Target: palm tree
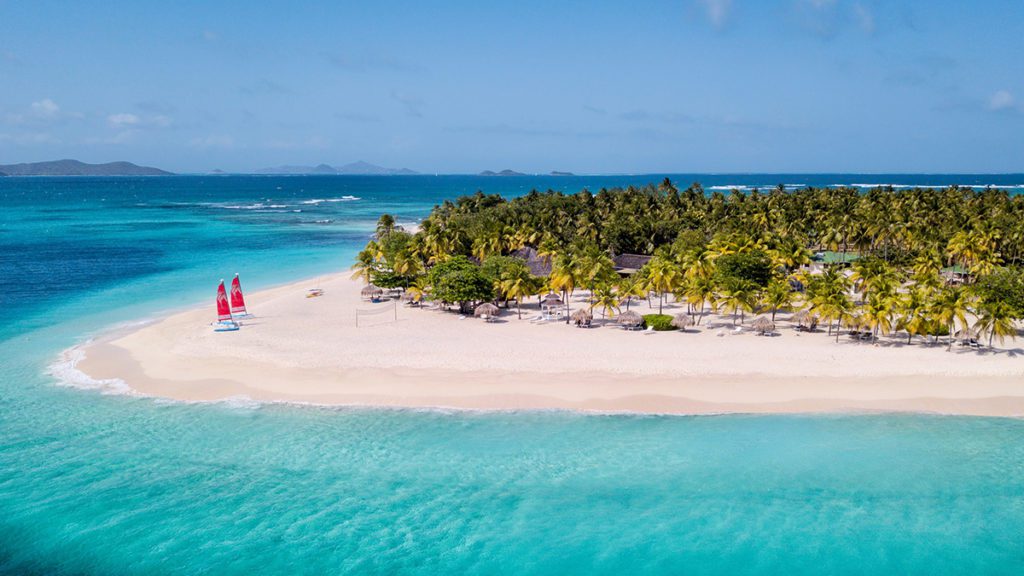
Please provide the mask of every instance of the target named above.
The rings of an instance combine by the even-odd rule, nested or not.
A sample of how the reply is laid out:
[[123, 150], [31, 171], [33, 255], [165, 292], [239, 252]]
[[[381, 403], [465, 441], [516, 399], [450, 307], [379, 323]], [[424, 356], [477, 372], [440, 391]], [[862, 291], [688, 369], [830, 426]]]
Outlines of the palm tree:
[[745, 313], [753, 310], [756, 303], [757, 292], [756, 287], [747, 282], [733, 282], [730, 286], [722, 290], [719, 296], [720, 305], [733, 310], [733, 323], [735, 326], [736, 314], [740, 313], [740, 324], [742, 325], [745, 320]]
[[351, 278], [354, 280], [361, 280], [368, 284], [371, 282], [372, 274], [376, 265], [376, 260], [373, 252], [370, 248], [366, 248], [358, 253]]
[[936, 321], [948, 328], [948, 343], [947, 350], [951, 350], [957, 321], [963, 327], [967, 328], [967, 321], [966, 317], [969, 310], [969, 297], [967, 291], [957, 286], [947, 286], [937, 292], [935, 299], [932, 304], [932, 313]]
[[574, 290], [578, 282], [577, 273], [577, 269], [571, 252], [562, 252], [555, 255], [553, 260], [552, 267], [548, 282], [549, 287], [557, 291], [561, 291], [563, 295], [563, 299], [566, 309], [566, 323], [569, 324], [569, 297]]
[[538, 280], [529, 274], [528, 270], [522, 269], [516, 269], [508, 275], [499, 280], [499, 291], [504, 294], [506, 298], [515, 298], [517, 305], [517, 317], [521, 320], [521, 306], [523, 299], [532, 295], [538, 291]]
[[991, 349], [993, 345], [993, 337], [997, 336], [1002, 344], [1007, 335], [1015, 339], [1017, 331], [1014, 322], [1014, 314], [1012, 308], [1004, 302], [983, 302], [978, 306], [978, 319], [976, 325], [980, 332], [988, 332], [988, 345]]
[[873, 294], [864, 305], [861, 317], [865, 320], [867, 325], [872, 330], [872, 341], [877, 342], [879, 332], [888, 336], [893, 326], [893, 318], [896, 307], [896, 299], [892, 296], [881, 294]]
[[661, 254], [657, 254], [647, 264], [647, 274], [648, 286], [659, 294], [659, 315], [663, 313], [664, 294], [673, 291], [679, 274], [677, 266], [674, 261]]
[[628, 312], [631, 301], [634, 297], [642, 297], [646, 295], [646, 290], [643, 283], [638, 279], [636, 275], [630, 275], [619, 280], [617, 287], [618, 295], [625, 301], [626, 309]]
[[789, 282], [783, 279], [776, 279], [768, 284], [763, 293], [763, 302], [771, 308], [771, 319], [774, 322], [777, 311], [783, 308], [788, 308], [793, 304], [794, 294]]
[[381, 215], [376, 225], [375, 238], [378, 240], [383, 240], [388, 238], [396, 229], [396, 222], [393, 216], [385, 213]]
[[929, 311], [930, 289], [922, 286], [916, 286], [899, 298], [898, 305], [899, 319], [896, 328], [904, 330], [908, 333], [907, 345], [911, 344], [913, 337], [925, 331], [930, 324]]
[[684, 288], [684, 294], [689, 304], [698, 308], [698, 317], [695, 324], [699, 326], [705, 311], [705, 304], [709, 302], [713, 303], [716, 294], [717, 286], [712, 276], [697, 276], [689, 279]]
[[606, 317], [613, 318], [615, 313], [619, 311], [619, 296], [611, 285], [607, 284], [600, 284], [595, 287], [590, 309], [598, 308], [602, 308], [602, 318]]

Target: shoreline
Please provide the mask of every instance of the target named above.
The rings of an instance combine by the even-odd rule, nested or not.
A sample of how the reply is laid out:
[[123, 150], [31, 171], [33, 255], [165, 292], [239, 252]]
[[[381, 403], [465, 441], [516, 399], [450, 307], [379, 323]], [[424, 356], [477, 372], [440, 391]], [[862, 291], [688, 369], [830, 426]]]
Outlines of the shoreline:
[[802, 335], [788, 330], [779, 318], [781, 337], [765, 338], [747, 334], [717, 338], [716, 330], [701, 325], [699, 333], [628, 333], [607, 325], [585, 330], [558, 324], [534, 326], [507, 310], [494, 325], [449, 313], [397, 307], [398, 321], [354, 328], [355, 308], [387, 310], [391, 303], [373, 304], [359, 301], [359, 286], [345, 273], [319, 277], [326, 296], [310, 299], [303, 297], [313, 278], [252, 293], [248, 298], [256, 317], [244, 321], [240, 332], [215, 334], [209, 328], [212, 305], [170, 314], [137, 328], [106, 334], [72, 349], [84, 356], [70, 366], [94, 382], [123, 382], [128, 393], [191, 402], [218, 402], [234, 398], [313, 405], [482, 410], [567, 410], [604, 413], [662, 414], [919, 412], [937, 414], [1018, 417], [1024, 415], [1024, 361], [1010, 355], [957, 350], [947, 354], [944, 345], [882, 346], [839, 341], [820, 333]]

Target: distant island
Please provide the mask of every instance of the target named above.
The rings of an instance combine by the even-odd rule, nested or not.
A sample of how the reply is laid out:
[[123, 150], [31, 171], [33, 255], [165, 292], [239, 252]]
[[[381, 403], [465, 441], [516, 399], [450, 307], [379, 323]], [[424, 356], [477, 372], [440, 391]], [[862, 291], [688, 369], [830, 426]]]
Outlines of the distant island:
[[151, 176], [170, 175], [173, 173], [151, 167], [141, 166], [125, 161], [120, 161], [101, 164], [90, 164], [71, 159], [4, 165], [0, 165], [0, 173], [10, 176]]
[[485, 170], [479, 173], [480, 176], [521, 176], [525, 175], [525, 174], [508, 169], [504, 169], [499, 172], [495, 172], [490, 170]]
[[329, 174], [340, 175], [417, 175], [415, 171], [405, 168], [396, 169], [379, 166], [362, 161], [358, 161], [337, 167], [326, 164], [320, 164], [315, 166], [287, 165], [260, 169], [255, 172], [259, 174], [292, 175], [304, 175]]
[[549, 173], [552, 176], [575, 176], [575, 174], [571, 172], [559, 171], [553, 171]]

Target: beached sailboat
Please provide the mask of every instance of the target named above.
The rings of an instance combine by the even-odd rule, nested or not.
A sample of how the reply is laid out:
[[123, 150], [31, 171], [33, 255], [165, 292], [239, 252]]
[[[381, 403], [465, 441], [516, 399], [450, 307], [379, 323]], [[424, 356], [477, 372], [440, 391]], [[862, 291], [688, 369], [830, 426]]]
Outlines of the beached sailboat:
[[239, 275], [237, 272], [232, 281], [230, 293], [230, 312], [233, 317], [238, 318], [246, 318], [250, 316], [246, 309], [244, 298], [240, 285]]
[[218, 319], [214, 326], [214, 331], [220, 332], [233, 331], [239, 330], [240, 324], [233, 319], [228, 301], [228, 299], [223, 280], [221, 280], [218, 286], [216, 300]]

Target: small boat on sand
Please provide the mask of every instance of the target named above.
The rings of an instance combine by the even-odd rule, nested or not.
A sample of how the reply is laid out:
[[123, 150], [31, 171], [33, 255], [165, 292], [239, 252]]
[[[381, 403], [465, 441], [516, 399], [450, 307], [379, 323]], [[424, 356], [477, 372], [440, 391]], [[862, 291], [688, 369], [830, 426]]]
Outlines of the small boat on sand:
[[237, 272], [232, 281], [230, 293], [230, 312], [233, 318], [247, 318], [252, 316], [247, 312], [244, 299], [240, 285], [239, 274]]
[[223, 280], [218, 284], [216, 300], [218, 319], [213, 325], [214, 332], [226, 332], [239, 330], [240, 324], [233, 319], [232, 316]]

